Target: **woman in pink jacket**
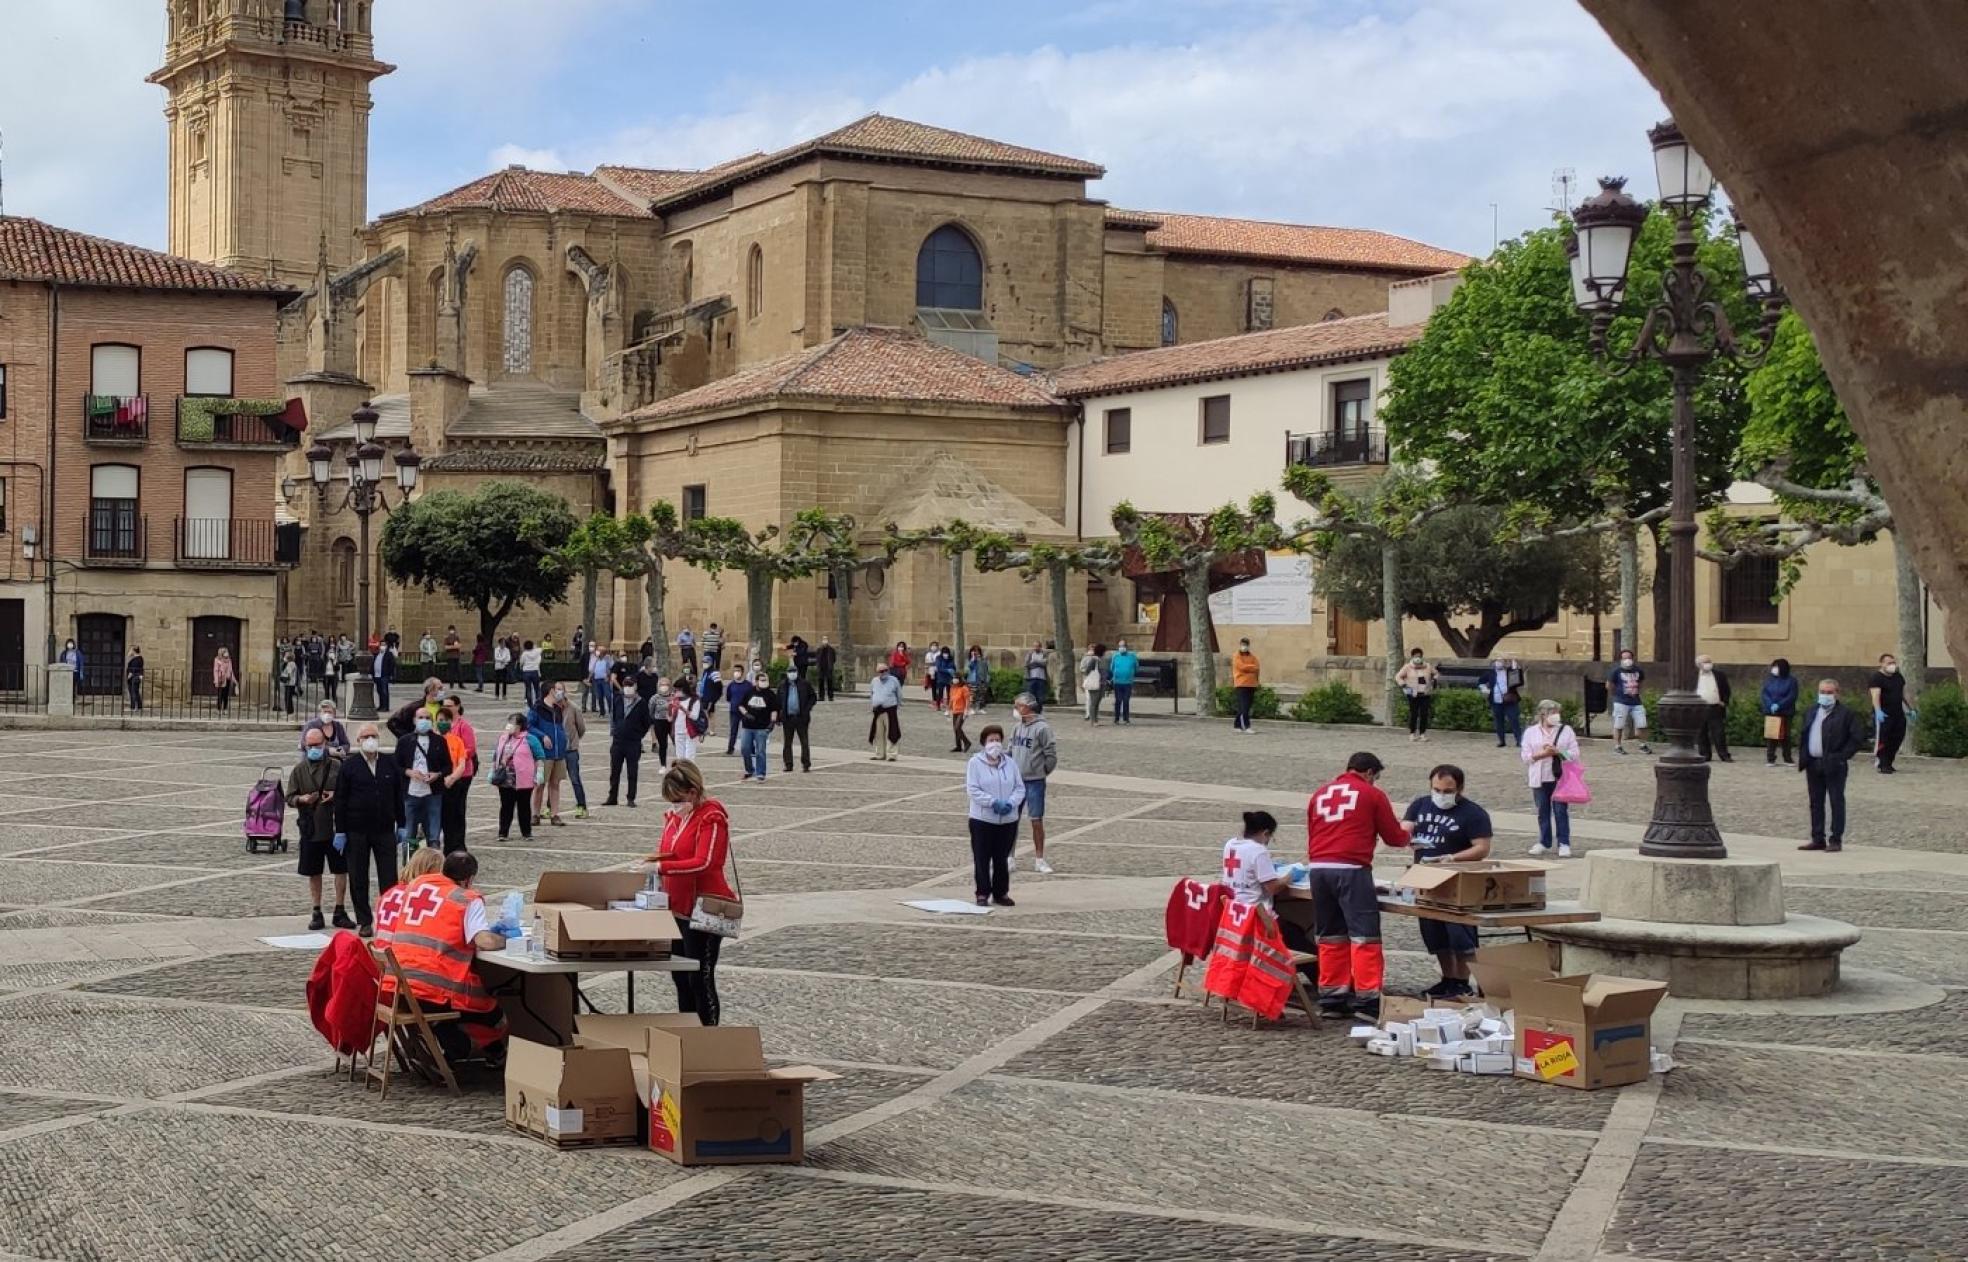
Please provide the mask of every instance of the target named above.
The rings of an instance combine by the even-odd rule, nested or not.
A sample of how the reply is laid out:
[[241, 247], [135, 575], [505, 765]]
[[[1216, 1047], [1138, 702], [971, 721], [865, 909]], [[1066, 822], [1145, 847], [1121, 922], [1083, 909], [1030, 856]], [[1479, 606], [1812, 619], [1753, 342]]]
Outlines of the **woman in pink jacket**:
[[492, 775], [497, 784], [500, 800], [498, 837], [506, 841], [516, 814], [522, 837], [528, 839], [532, 836], [531, 796], [536, 782], [536, 758], [527, 735], [527, 715], [515, 712], [509, 719], [496, 746]]
[[1560, 703], [1543, 699], [1537, 706], [1535, 723], [1526, 727], [1521, 738], [1521, 758], [1528, 766], [1528, 782], [1533, 792], [1539, 823], [1539, 841], [1528, 853], [1540, 856], [1550, 853], [1555, 842], [1558, 858], [1571, 857], [1568, 804], [1552, 798], [1563, 762], [1579, 760], [1580, 750], [1576, 735], [1563, 721]]
[[235, 668], [227, 647], [220, 645], [212, 662], [211, 678], [218, 713], [229, 713], [230, 698], [236, 682]]

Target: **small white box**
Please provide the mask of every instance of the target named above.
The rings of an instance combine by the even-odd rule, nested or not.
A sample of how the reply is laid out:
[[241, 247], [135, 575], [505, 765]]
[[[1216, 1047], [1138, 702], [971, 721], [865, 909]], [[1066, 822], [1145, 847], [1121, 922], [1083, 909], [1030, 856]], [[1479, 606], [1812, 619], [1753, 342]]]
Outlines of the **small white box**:
[[1425, 1021], [1418, 1021], [1413, 1024], [1414, 1039], [1417, 1046], [1441, 1046], [1451, 1041], [1447, 1027], [1437, 1022]]
[[1487, 1053], [1472, 1053], [1461, 1058], [1460, 1066], [1461, 1072], [1483, 1075], [1509, 1075], [1512, 1071], [1512, 1058], [1509, 1054]]
[[1650, 1073], [1663, 1074], [1673, 1070], [1676, 1066], [1676, 1062], [1667, 1054], [1650, 1049]]
[[1460, 1058], [1453, 1056], [1431, 1055], [1422, 1059], [1429, 1069], [1451, 1072], [1457, 1071]]
[[1349, 1029], [1349, 1039], [1357, 1045], [1363, 1045], [1370, 1041], [1380, 1038], [1381, 1032], [1378, 1027], [1371, 1025], [1355, 1025]]
[[646, 889], [637, 892], [632, 905], [636, 910], [667, 910], [669, 906], [667, 892], [661, 889], [651, 890]]
[[1427, 1021], [1433, 1021], [1461, 1025], [1465, 1020], [1466, 1014], [1465, 1010], [1458, 1008], [1446, 1008], [1433, 1007], [1424, 1009], [1421, 1019]]
[[1406, 1057], [1415, 1055], [1417, 1045], [1413, 1025], [1405, 1023], [1401, 1023], [1387, 1027], [1385, 1033], [1393, 1035], [1397, 1050], [1395, 1054]]
[[636, 910], [640, 909], [636, 900], [610, 900], [607, 905], [609, 910]]
[[1369, 1041], [1365, 1046], [1370, 1053], [1382, 1056], [1393, 1057], [1398, 1055], [1398, 1047], [1394, 1041], [1385, 1039], [1375, 1039]]

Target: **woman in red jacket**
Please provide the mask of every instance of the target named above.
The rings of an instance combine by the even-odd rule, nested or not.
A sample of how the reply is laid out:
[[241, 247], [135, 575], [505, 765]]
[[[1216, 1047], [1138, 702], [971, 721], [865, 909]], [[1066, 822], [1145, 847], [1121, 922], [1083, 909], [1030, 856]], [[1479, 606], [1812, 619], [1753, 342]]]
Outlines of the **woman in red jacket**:
[[692, 928], [688, 922], [700, 894], [732, 900], [737, 897], [724, 873], [730, 850], [729, 818], [722, 803], [707, 797], [702, 773], [693, 761], [680, 759], [668, 769], [660, 786], [663, 799], [673, 804], [665, 820], [659, 848], [649, 859], [656, 864], [681, 936], [677, 953], [698, 962], [698, 971], [674, 973], [680, 1012], [696, 1014], [704, 1026], [719, 1024], [720, 1004], [715, 982], [715, 968], [721, 944], [720, 936]]

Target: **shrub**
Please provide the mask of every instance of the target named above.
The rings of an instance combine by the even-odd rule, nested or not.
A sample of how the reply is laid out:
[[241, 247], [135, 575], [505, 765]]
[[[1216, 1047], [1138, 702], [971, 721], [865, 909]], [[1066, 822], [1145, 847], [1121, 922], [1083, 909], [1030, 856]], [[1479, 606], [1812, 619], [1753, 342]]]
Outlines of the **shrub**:
[[776, 689], [782, 685], [786, 676], [791, 670], [791, 660], [783, 656], [772, 658], [767, 669], [772, 686]]
[[[1441, 690], [1434, 694], [1434, 702], [1430, 717], [1431, 730], [1486, 732], [1494, 730], [1488, 703], [1481, 692], [1474, 688], [1458, 687]], [[1408, 697], [1396, 691], [1399, 721], [1405, 727], [1408, 711]]]
[[[1281, 715], [1281, 703], [1275, 690], [1268, 686], [1260, 686], [1255, 690], [1251, 711], [1253, 719], [1278, 719]], [[1215, 701], [1215, 711], [1218, 716], [1232, 716], [1235, 712], [1235, 701], [1234, 688], [1220, 685], [1216, 690]]]
[[1919, 720], [1912, 725], [1914, 749], [1917, 754], [1949, 758], [1968, 758], [1968, 700], [1959, 684], [1945, 683], [1928, 688], [1918, 699]]
[[1344, 681], [1334, 680], [1301, 696], [1293, 705], [1290, 716], [1293, 720], [1310, 723], [1368, 725], [1375, 722], [1361, 695]]
[[1020, 670], [1013, 668], [992, 668], [989, 674], [989, 702], [1001, 704], [1010, 704], [1024, 689], [1024, 675]]

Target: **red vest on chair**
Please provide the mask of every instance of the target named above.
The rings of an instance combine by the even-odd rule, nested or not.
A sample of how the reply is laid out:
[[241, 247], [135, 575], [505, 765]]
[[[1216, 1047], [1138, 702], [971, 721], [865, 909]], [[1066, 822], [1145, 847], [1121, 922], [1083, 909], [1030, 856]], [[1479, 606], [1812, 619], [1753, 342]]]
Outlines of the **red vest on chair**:
[[1237, 1003], [1271, 1020], [1279, 1016], [1292, 989], [1293, 964], [1291, 955], [1275, 925], [1267, 927], [1256, 905], [1225, 901], [1203, 985], [1208, 992]]
[[312, 1023], [339, 1055], [349, 1055], [369, 1045], [378, 987], [377, 965], [368, 948], [356, 934], [345, 931], [336, 933], [318, 958], [305, 989]]
[[1223, 884], [1183, 878], [1176, 882], [1165, 908], [1165, 939], [1168, 946], [1181, 952], [1186, 960], [1202, 959], [1211, 953], [1216, 927], [1220, 919], [1220, 905], [1230, 892]]

